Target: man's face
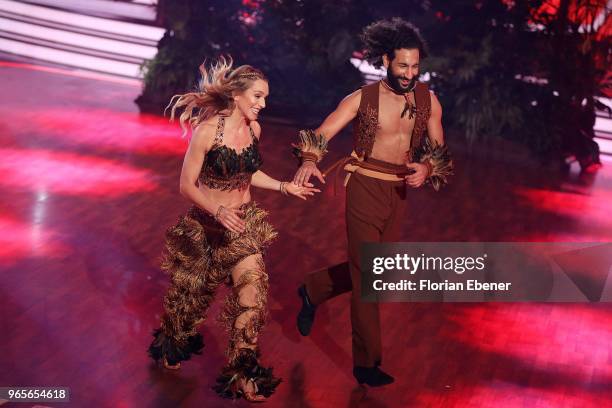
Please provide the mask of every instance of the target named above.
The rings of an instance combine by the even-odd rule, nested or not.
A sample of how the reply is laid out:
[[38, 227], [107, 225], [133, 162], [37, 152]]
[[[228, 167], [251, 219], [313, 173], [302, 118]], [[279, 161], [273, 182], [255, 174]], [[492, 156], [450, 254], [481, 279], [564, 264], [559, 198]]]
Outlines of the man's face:
[[388, 59], [393, 56], [383, 55], [383, 64], [387, 70], [387, 76], [390, 86], [400, 93], [404, 93], [412, 90], [413, 89], [418, 78], [419, 70], [419, 49], [402, 49], [404, 48], [395, 50], [393, 60]]

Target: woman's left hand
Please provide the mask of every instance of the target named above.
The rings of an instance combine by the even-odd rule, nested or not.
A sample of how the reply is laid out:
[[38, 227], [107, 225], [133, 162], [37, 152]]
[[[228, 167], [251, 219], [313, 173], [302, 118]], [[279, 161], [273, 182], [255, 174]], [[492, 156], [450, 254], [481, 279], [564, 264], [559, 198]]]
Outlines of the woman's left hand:
[[307, 196], [313, 196], [317, 192], [321, 192], [321, 190], [313, 187], [301, 186], [296, 185], [292, 182], [288, 182], [285, 186], [286, 192], [289, 194], [302, 199], [305, 200], [307, 199]]

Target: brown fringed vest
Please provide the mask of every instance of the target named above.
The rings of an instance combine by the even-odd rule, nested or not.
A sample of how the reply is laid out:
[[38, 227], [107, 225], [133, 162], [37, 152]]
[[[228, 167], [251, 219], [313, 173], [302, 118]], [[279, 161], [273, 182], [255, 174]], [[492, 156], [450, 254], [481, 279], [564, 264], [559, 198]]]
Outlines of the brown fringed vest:
[[[380, 81], [362, 87], [361, 100], [357, 116], [353, 121], [353, 130], [354, 150], [359, 157], [366, 160], [371, 154], [375, 139], [378, 126], [379, 94]], [[427, 131], [427, 125], [431, 112], [431, 102], [429, 90], [427, 85], [418, 81], [415, 88], [416, 116], [415, 123], [410, 142], [410, 148], [407, 154], [408, 161], [412, 161], [414, 153], [420, 146]]]

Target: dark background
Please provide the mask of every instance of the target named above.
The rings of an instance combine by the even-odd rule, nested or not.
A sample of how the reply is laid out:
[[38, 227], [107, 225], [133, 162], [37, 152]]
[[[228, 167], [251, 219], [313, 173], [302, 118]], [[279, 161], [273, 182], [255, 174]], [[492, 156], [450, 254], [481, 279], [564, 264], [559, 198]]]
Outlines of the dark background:
[[596, 109], [606, 109], [595, 97], [612, 95], [610, 66], [612, 21], [605, 0], [441, 1], [340, 0], [332, 2], [323, 0], [293, 1], [272, 0], [172, 1], [160, 0], [158, 7], [158, 21], [168, 30], [160, 41], [158, 55], [145, 66], [145, 87], [137, 102], [142, 111], [160, 113], [172, 95], [192, 89], [199, 78], [197, 68], [203, 61], [230, 54], [238, 64], [251, 64], [263, 70], [270, 79], [271, 95], [266, 115], [282, 117], [304, 125], [316, 125], [343, 97], [363, 84], [361, 73], [349, 62], [350, 56], [361, 56], [360, 33], [364, 26], [378, 19], [400, 16], [419, 27], [429, 46], [430, 57], [422, 62], [422, 72], [433, 73], [429, 82], [444, 106], [445, 128], [472, 146], [486, 144], [501, 138], [526, 146], [540, 162], [564, 168], [565, 159], [573, 155], [585, 170], [599, 163], [599, 148], [592, 138]]

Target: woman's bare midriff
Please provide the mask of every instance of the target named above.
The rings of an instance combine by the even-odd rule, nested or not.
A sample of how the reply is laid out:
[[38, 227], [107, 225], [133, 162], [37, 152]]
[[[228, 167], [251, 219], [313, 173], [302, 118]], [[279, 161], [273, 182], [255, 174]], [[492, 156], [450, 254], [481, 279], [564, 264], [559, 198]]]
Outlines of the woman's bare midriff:
[[241, 205], [251, 201], [250, 185], [242, 190], [225, 190], [213, 189], [202, 184], [200, 184], [199, 189], [202, 193], [212, 201], [227, 208], [238, 209]]

